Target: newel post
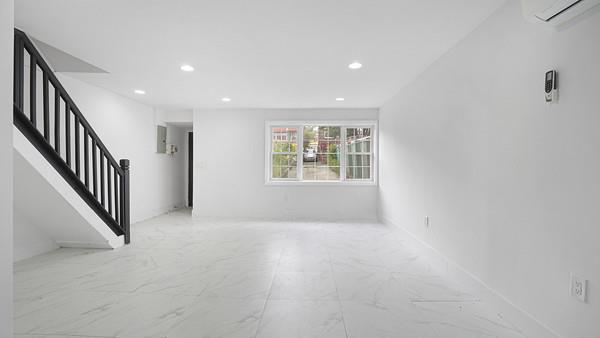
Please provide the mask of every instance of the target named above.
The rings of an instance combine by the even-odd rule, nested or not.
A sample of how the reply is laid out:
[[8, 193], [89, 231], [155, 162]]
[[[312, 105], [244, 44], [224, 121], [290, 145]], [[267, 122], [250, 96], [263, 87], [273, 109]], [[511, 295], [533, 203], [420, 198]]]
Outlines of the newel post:
[[124, 231], [124, 240], [125, 244], [130, 244], [130, 189], [129, 166], [130, 164], [128, 159], [120, 159], [120, 166], [123, 171], [123, 175], [121, 178], [121, 189], [120, 193], [121, 197], [121, 225]]

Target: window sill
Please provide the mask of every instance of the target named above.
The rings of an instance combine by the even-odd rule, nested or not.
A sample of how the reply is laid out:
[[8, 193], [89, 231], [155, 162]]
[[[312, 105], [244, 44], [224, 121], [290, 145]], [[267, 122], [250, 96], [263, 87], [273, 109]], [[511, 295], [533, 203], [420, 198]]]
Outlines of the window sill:
[[266, 181], [264, 186], [377, 186], [377, 182], [373, 180], [366, 181]]

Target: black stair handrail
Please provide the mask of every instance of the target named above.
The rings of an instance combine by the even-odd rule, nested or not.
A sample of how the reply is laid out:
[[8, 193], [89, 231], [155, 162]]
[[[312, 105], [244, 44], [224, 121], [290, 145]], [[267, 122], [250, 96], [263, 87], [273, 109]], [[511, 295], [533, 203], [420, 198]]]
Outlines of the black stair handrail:
[[[130, 242], [129, 162], [125, 158], [117, 162], [71, 98], [28, 36], [22, 31], [14, 29], [14, 104], [13, 116], [15, 125], [67, 182], [107, 225], [117, 236], [124, 235], [126, 245]], [[38, 67], [42, 72], [42, 98], [43, 120], [40, 124], [37, 118], [37, 89]], [[25, 52], [29, 53], [29, 116], [25, 111]], [[54, 102], [53, 115], [50, 114], [50, 87], [54, 92]], [[64, 102], [64, 117], [61, 111], [61, 101]], [[51, 128], [51, 117], [53, 121], [53, 136]], [[98, 170], [100, 175], [100, 184], [98, 184]], [[41, 123], [42, 131], [37, 128]], [[60, 147], [64, 140], [64, 148]], [[81, 147], [83, 142], [83, 154]]]

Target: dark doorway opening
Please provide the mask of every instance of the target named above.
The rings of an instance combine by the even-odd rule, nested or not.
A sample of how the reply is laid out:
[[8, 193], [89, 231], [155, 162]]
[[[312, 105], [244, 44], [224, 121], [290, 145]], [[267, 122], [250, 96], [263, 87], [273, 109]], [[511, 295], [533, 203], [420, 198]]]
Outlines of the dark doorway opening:
[[189, 132], [188, 135], [188, 205], [189, 207], [193, 207], [193, 153], [193, 132]]

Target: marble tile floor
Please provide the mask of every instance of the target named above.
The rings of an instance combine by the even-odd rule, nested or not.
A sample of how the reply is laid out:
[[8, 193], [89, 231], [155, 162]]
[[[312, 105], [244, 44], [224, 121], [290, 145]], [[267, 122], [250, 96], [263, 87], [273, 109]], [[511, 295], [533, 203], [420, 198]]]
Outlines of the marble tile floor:
[[96, 337], [161, 337], [202, 338], [206, 337], [275, 338], [343, 337], [362, 338], [394, 337], [419, 338], [526, 337], [525, 333], [444, 273], [445, 265], [441, 260], [423, 255], [408, 236], [400, 230], [380, 224], [252, 221], [195, 221], [185, 209], [132, 225], [132, 244], [117, 250], [61, 249], [15, 264], [15, 283], [14, 324], [17, 338]]

